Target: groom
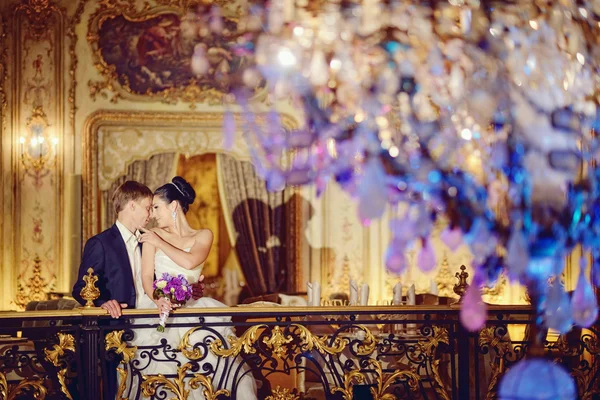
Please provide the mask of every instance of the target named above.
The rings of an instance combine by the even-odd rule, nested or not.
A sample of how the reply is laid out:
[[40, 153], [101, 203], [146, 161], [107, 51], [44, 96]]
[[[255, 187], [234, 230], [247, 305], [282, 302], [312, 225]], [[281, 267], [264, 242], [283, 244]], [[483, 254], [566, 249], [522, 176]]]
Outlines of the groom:
[[[139, 230], [148, 224], [151, 215], [153, 194], [147, 186], [135, 181], [126, 181], [115, 190], [112, 199], [117, 217], [117, 221], [112, 227], [89, 239], [86, 243], [83, 253], [77, 281], [74, 285], [72, 295], [80, 303], [84, 306], [85, 302], [80, 293], [85, 285], [83, 278], [87, 273], [88, 268], [93, 268], [95, 274], [98, 278], [97, 285], [100, 291], [100, 297], [94, 301], [95, 305], [107, 310], [111, 317], [118, 318], [122, 315], [122, 308], [134, 308], [136, 303], [136, 294], [135, 279], [136, 275], [141, 274], [141, 249], [138, 242]], [[204, 285], [201, 281], [204, 277], [200, 277], [200, 281], [193, 286], [193, 295], [194, 299], [202, 298]], [[144, 289], [138, 288], [141, 293]]]

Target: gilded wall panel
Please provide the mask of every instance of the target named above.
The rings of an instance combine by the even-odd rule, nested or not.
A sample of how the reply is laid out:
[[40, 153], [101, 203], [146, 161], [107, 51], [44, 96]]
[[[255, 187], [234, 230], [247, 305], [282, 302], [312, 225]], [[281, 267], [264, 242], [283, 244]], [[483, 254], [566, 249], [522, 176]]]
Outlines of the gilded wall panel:
[[62, 260], [62, 213], [61, 202], [62, 174], [61, 144], [64, 133], [64, 36], [66, 21], [66, 11], [54, 2], [41, 0], [27, 0], [16, 4], [10, 9], [12, 22], [9, 34], [16, 40], [9, 59], [11, 63], [12, 96], [7, 108], [11, 109], [10, 146], [16, 162], [11, 165], [11, 174], [17, 184], [12, 194], [15, 206], [12, 220], [13, 248], [12, 282], [10, 296], [4, 295], [3, 308], [23, 309], [30, 300], [45, 299], [47, 292], [55, 289], [58, 268]]

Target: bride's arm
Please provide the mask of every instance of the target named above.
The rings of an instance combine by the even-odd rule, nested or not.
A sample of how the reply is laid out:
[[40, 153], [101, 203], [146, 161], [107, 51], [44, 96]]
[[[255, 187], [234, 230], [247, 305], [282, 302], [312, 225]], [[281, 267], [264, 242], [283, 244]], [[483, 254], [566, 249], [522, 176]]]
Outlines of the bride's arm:
[[153, 296], [154, 269], [155, 267], [154, 262], [154, 258], [156, 250], [155, 246], [149, 243], [145, 243], [142, 247], [142, 284], [144, 291], [150, 299], [156, 302]]
[[189, 270], [193, 269], [205, 261], [207, 258], [211, 248], [213, 240], [213, 233], [208, 229], [204, 229], [197, 232], [194, 244], [189, 252], [176, 248], [164, 240], [157, 234], [151, 231], [146, 232], [141, 236], [145, 247], [146, 243], [150, 242], [165, 253], [170, 259], [178, 265]]

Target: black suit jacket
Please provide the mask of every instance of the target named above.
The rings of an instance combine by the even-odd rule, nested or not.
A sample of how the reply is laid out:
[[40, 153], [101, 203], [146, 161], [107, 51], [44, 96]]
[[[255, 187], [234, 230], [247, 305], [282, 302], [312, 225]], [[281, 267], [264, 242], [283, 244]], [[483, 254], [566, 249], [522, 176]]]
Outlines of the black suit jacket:
[[94, 274], [99, 278], [96, 284], [100, 291], [100, 296], [94, 303], [96, 307], [113, 298], [120, 303], [126, 303], [129, 308], [134, 308], [136, 301], [136, 293], [132, 271], [125, 243], [116, 224], [110, 228], [89, 239], [86, 243], [83, 253], [77, 281], [74, 285], [72, 295], [80, 304], [84, 305], [85, 301], [80, 294], [85, 285], [83, 279], [90, 267], [94, 269]]

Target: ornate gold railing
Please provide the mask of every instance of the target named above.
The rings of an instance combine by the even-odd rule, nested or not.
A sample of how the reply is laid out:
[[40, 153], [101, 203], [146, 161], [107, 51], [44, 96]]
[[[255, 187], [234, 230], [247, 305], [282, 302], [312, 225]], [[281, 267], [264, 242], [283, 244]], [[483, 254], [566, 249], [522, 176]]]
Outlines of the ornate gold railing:
[[[36, 398], [101, 399], [116, 395], [118, 399], [151, 398], [193, 399], [199, 392], [207, 399], [226, 399], [239, 397], [255, 384], [258, 399], [395, 399], [493, 399], [502, 373], [525, 355], [529, 342], [528, 333], [533, 311], [528, 307], [508, 307], [490, 306], [488, 325], [478, 333], [466, 333], [458, 322], [458, 306], [379, 306], [374, 307], [287, 307], [186, 309], [176, 310], [167, 325], [166, 338], [156, 333], [157, 314], [155, 310], [125, 310], [122, 318], [114, 321], [100, 308], [82, 308], [70, 311], [49, 311], [0, 314], [0, 399]], [[568, 367], [575, 378], [582, 398], [590, 398], [599, 385], [599, 343], [597, 329], [572, 332], [546, 344], [546, 355]]]

